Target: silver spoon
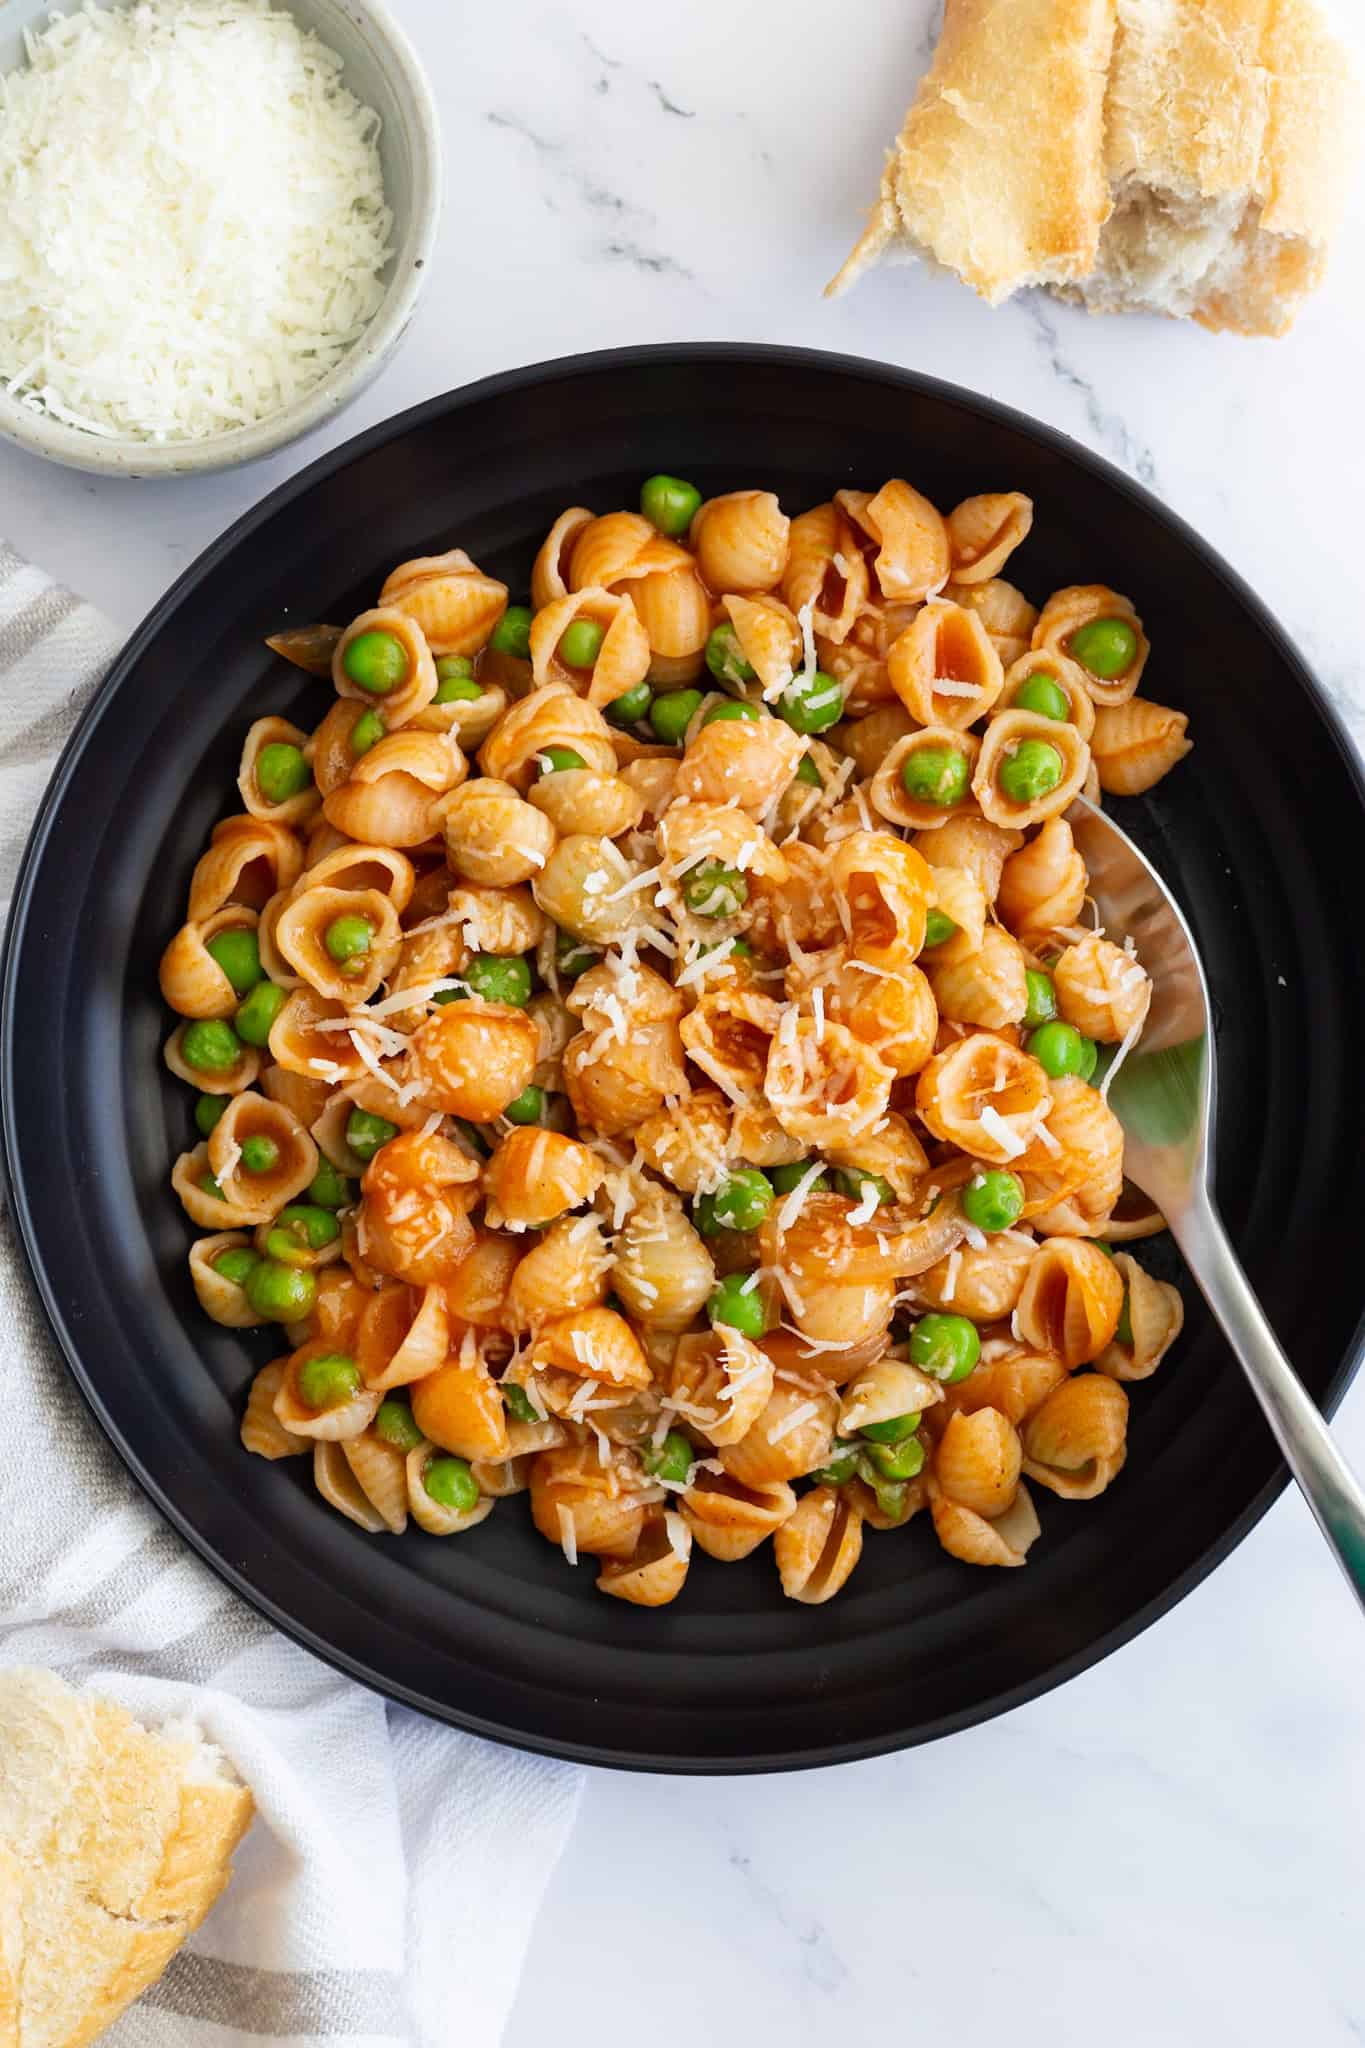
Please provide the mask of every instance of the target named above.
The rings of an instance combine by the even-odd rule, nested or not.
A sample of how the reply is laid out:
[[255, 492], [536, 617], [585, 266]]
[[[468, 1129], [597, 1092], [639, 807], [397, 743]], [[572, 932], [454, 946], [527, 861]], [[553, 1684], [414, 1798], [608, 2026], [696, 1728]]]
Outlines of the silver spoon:
[[1124, 832], [1082, 798], [1067, 813], [1106, 936], [1120, 946], [1130, 936], [1154, 989], [1141, 1037], [1112, 1077], [1107, 1098], [1125, 1130], [1125, 1175], [1160, 1209], [1191, 1273], [1219, 1322], [1274, 1432], [1285, 1458], [1362, 1607], [1365, 1603], [1365, 1494], [1279, 1345], [1238, 1261], [1213, 1202], [1211, 1136], [1216, 1091], [1216, 1060], [1209, 999], [1203, 968], [1184, 917], [1154, 869]]

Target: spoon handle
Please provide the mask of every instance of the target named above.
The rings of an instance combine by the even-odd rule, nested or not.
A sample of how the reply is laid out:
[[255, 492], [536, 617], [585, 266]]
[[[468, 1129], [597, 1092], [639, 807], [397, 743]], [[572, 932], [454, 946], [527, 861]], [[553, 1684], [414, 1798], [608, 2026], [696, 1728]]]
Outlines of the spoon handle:
[[1365, 1608], [1365, 1494], [1287, 1358], [1249, 1284], [1209, 1196], [1200, 1191], [1170, 1225], [1194, 1277], [1245, 1372], [1295, 1478], [1360, 1603]]

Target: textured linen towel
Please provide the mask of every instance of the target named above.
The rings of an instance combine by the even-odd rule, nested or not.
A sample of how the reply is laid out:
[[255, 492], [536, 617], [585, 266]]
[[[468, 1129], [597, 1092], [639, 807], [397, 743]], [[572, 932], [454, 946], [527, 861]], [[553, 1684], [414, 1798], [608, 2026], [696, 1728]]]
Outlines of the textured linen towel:
[[[106, 2036], [112, 2048], [216, 2048], [344, 2042], [351, 2048], [495, 2048], [514, 1996], [536, 1912], [575, 1816], [582, 1773], [470, 1738], [385, 1703], [293, 1645], [221, 1584], [143, 1499], [85, 1410], [44, 1324], [7, 1216], [0, 1219], [0, 1663], [40, 1663], [107, 1692], [150, 1721], [191, 1713], [231, 1758], [256, 1797], [259, 1816], [237, 1855], [234, 1884], [159, 1983]], [[0, 908], [7, 910], [28, 825], [60, 749], [120, 644], [109, 622], [0, 544]]]

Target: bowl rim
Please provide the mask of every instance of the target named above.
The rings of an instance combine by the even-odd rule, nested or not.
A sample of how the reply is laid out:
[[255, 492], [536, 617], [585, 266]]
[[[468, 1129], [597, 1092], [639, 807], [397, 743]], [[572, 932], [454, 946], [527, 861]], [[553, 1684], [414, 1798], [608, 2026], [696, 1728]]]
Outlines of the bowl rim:
[[393, 253], [394, 273], [375, 317], [331, 371], [297, 399], [263, 420], [199, 439], [157, 443], [95, 435], [27, 407], [0, 387], [0, 437], [37, 457], [92, 474], [138, 481], [206, 474], [254, 462], [311, 433], [358, 397], [390, 359], [411, 321], [428, 278], [443, 206], [444, 172], [441, 123], [431, 82], [409, 37], [385, 0], [321, 0], [335, 15], [347, 17], [361, 34], [369, 31], [377, 63], [388, 73], [396, 98], [407, 105], [413, 169], [411, 206]]
[[[810, 1769], [897, 1753], [993, 1720], [1045, 1695], [1123, 1647], [1183, 1600], [1242, 1542], [1284, 1490], [1290, 1477], [1283, 1461], [1239, 1516], [1152, 1599], [1049, 1669], [996, 1693], [986, 1711], [970, 1707], [939, 1717], [908, 1740], [897, 1733], [850, 1741], [834, 1738], [798, 1751], [720, 1759], [663, 1753], [640, 1755], [564, 1739], [513, 1735], [474, 1712], [431, 1700], [334, 1646], [257, 1589], [181, 1512], [120, 1434], [55, 1298], [35, 1237], [25, 1186], [12, 1173], [18, 957], [32, 902], [32, 880], [53, 829], [70, 774], [97, 731], [99, 709], [126, 678], [200, 577], [229, 556], [240, 540], [350, 462], [434, 419], [553, 377], [564, 379], [667, 362], [721, 369], [732, 363], [798, 367], [863, 377], [942, 403], [962, 406], [1082, 466], [1159, 521], [1226, 586], [1306, 687], [1342, 759], [1357, 801], [1365, 815], [1365, 766], [1338, 708], [1269, 607], [1196, 529], [1132, 477], [1060, 430], [990, 397], [912, 369], [836, 352], [768, 343], [693, 343], [637, 345], [575, 354], [509, 369], [421, 401], [341, 444], [280, 485], [230, 525], [174, 582], [126, 642], [62, 751], [39, 807], [19, 864], [0, 968], [0, 1194], [8, 1198], [24, 1256], [45, 1314], [81, 1395], [139, 1487], [221, 1580], [292, 1640], [358, 1683], [427, 1715], [511, 1747], [585, 1764], [668, 1776], [745, 1776]], [[1332, 1417], [1361, 1364], [1365, 1343], [1365, 1308], [1321, 1400], [1322, 1414]]]

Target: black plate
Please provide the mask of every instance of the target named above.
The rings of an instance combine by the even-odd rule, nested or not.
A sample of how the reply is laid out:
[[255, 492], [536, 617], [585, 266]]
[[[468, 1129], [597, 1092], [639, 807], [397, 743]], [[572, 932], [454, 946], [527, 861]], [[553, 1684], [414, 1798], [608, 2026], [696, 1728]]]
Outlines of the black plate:
[[846, 1593], [813, 1611], [782, 1600], [769, 1554], [723, 1569], [702, 1558], [678, 1604], [652, 1615], [597, 1596], [591, 1567], [571, 1573], [514, 1502], [460, 1542], [367, 1538], [321, 1503], [304, 1474], [246, 1457], [235, 1440], [242, 1393], [271, 1336], [220, 1331], [197, 1311], [185, 1268], [190, 1232], [168, 1185], [170, 1159], [191, 1140], [188, 1092], [164, 1074], [155, 969], [211, 823], [233, 807], [237, 755], [248, 720], [274, 709], [313, 724], [328, 699], [262, 648], [262, 636], [287, 620], [342, 619], [367, 602], [392, 563], [457, 542], [522, 592], [536, 543], [562, 507], [632, 504], [642, 476], [664, 467], [712, 492], [753, 483], [778, 488], [789, 510], [904, 474], [945, 507], [980, 489], [1022, 488], [1037, 501], [1037, 527], [1008, 572], [1036, 598], [1069, 581], [1105, 580], [1135, 597], [1152, 639], [1149, 693], [1190, 712], [1197, 751], [1149, 800], [1117, 807], [1178, 890], [1205, 956], [1220, 1026], [1219, 1188], [1230, 1232], [1312, 1394], [1330, 1408], [1350, 1377], [1362, 1297], [1357, 1221], [1365, 1160], [1365, 959], [1347, 893], [1365, 854], [1360, 773], [1327, 704], [1273, 620], [1199, 538], [1126, 478], [1060, 436], [955, 388], [870, 364], [789, 350], [716, 346], [628, 351], [519, 371], [419, 407], [325, 459], [271, 497], [200, 558], [134, 637], [63, 759], [31, 840], [13, 916], [3, 991], [4, 1133], [16, 1213], [47, 1310], [86, 1398], [140, 1483], [208, 1562], [282, 1628], [351, 1674], [407, 1702], [486, 1734], [590, 1761], [690, 1772], [822, 1764], [926, 1740], [1017, 1704], [1093, 1662], [1178, 1600], [1251, 1527], [1284, 1480], [1270, 1437], [1234, 1364], [1187, 1282], [1188, 1332], [1154, 1382], [1134, 1389], [1129, 1465], [1095, 1504], [1041, 1503], [1044, 1533], [1022, 1573], [974, 1571], [943, 1556], [926, 1524], [872, 1540]]

